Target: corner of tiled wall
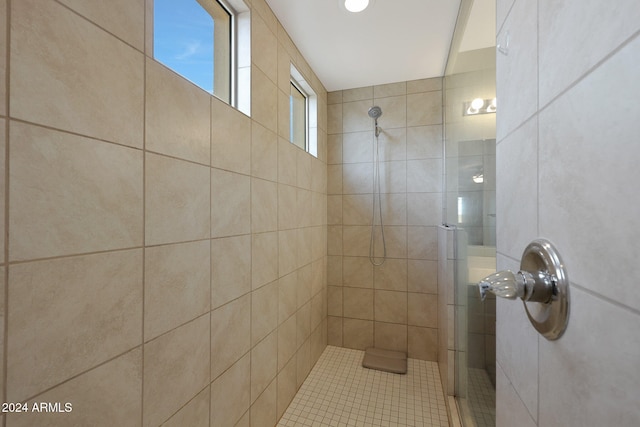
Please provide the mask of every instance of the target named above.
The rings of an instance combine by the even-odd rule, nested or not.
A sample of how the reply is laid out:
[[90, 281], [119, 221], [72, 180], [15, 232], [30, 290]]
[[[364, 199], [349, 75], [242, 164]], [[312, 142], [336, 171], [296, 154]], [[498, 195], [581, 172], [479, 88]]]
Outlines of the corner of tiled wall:
[[[263, 0], [251, 1], [253, 45], [251, 117], [231, 108], [153, 60], [151, 53], [152, 0], [139, 0], [89, 4], [72, 0], [0, 2], [0, 83], [0, 90], [1, 222], [4, 228], [6, 204], [9, 241], [1, 267], [2, 289], [0, 294], [6, 326], [6, 367], [1, 388], [12, 401], [60, 401], [74, 404], [70, 414], [8, 414], [8, 424], [156, 426], [213, 425], [274, 426], [326, 345], [327, 339], [327, 150], [326, 92]], [[280, 102], [288, 90], [289, 60], [306, 76], [318, 95], [318, 159], [304, 153], [286, 140], [288, 107]], [[10, 51], [6, 53], [7, 17], [11, 16]], [[4, 154], [9, 151], [11, 174], [5, 177]]]

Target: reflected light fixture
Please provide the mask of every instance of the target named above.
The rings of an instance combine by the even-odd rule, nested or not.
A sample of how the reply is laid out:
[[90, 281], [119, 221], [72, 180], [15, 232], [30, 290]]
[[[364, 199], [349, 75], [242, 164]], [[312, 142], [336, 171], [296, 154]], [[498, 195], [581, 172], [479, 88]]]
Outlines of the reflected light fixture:
[[496, 98], [490, 99], [475, 98], [471, 101], [465, 102], [463, 104], [463, 115], [465, 116], [483, 114], [496, 113], [496, 108], [497, 102]]
[[483, 174], [477, 174], [472, 177], [473, 182], [479, 184], [484, 182], [484, 179]]
[[350, 12], [356, 13], [364, 10], [368, 7], [369, 3], [369, 0], [344, 0], [344, 7]]

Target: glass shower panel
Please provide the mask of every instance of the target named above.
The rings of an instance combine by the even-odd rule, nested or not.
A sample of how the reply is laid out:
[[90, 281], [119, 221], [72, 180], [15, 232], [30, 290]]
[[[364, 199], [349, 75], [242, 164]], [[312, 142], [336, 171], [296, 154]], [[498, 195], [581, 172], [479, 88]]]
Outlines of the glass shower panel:
[[447, 225], [455, 227], [456, 245], [455, 296], [455, 391], [460, 415], [465, 427], [495, 426], [495, 297], [482, 302], [479, 297], [476, 284], [483, 277], [495, 271], [496, 218], [495, 213], [496, 181], [495, 164], [495, 113], [474, 113], [475, 109], [470, 109], [469, 104], [476, 99], [482, 100], [485, 108], [495, 97], [495, 48], [486, 48], [468, 52], [460, 52], [457, 56], [458, 67], [445, 77], [445, 210], [444, 214]]

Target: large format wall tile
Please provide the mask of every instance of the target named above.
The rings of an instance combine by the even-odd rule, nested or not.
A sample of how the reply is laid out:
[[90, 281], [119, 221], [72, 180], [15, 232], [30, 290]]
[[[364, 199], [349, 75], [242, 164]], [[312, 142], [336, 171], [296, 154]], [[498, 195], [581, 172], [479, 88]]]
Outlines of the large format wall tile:
[[[5, 82], [7, 69], [6, 64], [7, 40], [7, 21], [6, 17], [8, 16], [7, 9], [7, 0], [0, 0], [0, 9], [2, 12], [3, 17], [0, 21], [0, 82]], [[2, 84], [0, 87], [0, 116], [6, 115], [6, 84]]]
[[250, 174], [251, 146], [251, 119], [240, 112], [230, 107], [224, 102], [212, 96], [211, 101], [211, 166], [227, 170], [245, 174]]
[[21, 401], [47, 389], [134, 347], [141, 344], [142, 316], [142, 250], [116, 252], [20, 264], [10, 267], [8, 287], [11, 298], [8, 315], [8, 353], [7, 398], [13, 401]]
[[80, 0], [61, 0], [61, 2], [91, 21], [128, 43], [138, 50], [143, 52], [144, 46], [144, 27], [138, 24], [144, 20], [145, 6], [145, 0], [116, 0], [108, 2], [87, 2]]
[[210, 381], [210, 350], [209, 337], [210, 321], [209, 316], [205, 315], [150, 342], [145, 344], [144, 359], [143, 426], [156, 426], [163, 422], [200, 392]]
[[185, 426], [196, 427], [208, 427], [210, 422], [210, 403], [211, 399], [210, 394], [210, 388], [208, 387], [195, 397], [175, 414], [166, 422], [161, 427], [181, 427]]
[[[640, 382], [640, 372], [637, 367], [640, 336], [637, 332], [640, 327], [640, 314], [596, 297], [574, 286], [571, 290], [571, 311], [569, 325], [562, 338], [556, 341], [540, 340], [539, 406], [545, 409], [540, 413], [539, 426], [604, 425], [611, 424], [623, 426], [639, 425], [640, 421], [637, 390]], [[575, 405], [576, 398], [581, 402]]]
[[210, 411], [211, 421], [211, 426], [230, 427], [241, 424], [236, 424], [249, 409], [251, 402], [251, 358], [250, 354], [247, 354], [237, 362], [213, 382], [211, 386], [211, 407]]
[[145, 252], [145, 340], [149, 340], [159, 335], [194, 319], [210, 310], [211, 292], [210, 266], [211, 258], [209, 240], [148, 248]]
[[40, 402], [51, 402], [72, 403], [71, 411], [64, 413], [31, 412], [11, 414], [7, 420], [7, 425], [14, 427], [44, 426], [61, 427], [72, 425], [79, 425], [101, 427], [119, 426], [126, 427], [137, 427], [140, 423], [142, 384], [142, 351], [139, 347], [42, 394], [27, 403], [30, 408]]
[[16, 142], [12, 147], [10, 158], [11, 166], [10, 197], [10, 260], [23, 260], [138, 246], [142, 245], [142, 154], [136, 150], [17, 122], [12, 122], [10, 140]]
[[25, 0], [12, 4], [11, 53], [11, 112], [13, 117], [101, 139], [136, 147], [142, 147], [143, 125], [143, 77], [144, 59], [142, 54], [54, 1]]
[[523, 122], [535, 113], [538, 107], [538, 50], [537, 7], [538, 1], [529, 1], [517, 0], [514, 5], [504, 24], [503, 28], [497, 36], [497, 43], [506, 45], [507, 36], [509, 40], [509, 55], [498, 53], [496, 58], [497, 70], [496, 84], [497, 97], [500, 101], [500, 117], [496, 124], [496, 140], [500, 141]]
[[[640, 306], [640, 295], [637, 291], [637, 281], [623, 274], [617, 281], [610, 278], [620, 276], [620, 271], [634, 271], [636, 267], [635, 252], [640, 235], [640, 229], [634, 226], [638, 219], [637, 190], [633, 184], [636, 174], [633, 160], [640, 157], [638, 110], [636, 101], [640, 96], [640, 85], [636, 82], [640, 71], [640, 36], [635, 39], [552, 104], [540, 114], [540, 175], [546, 179], [540, 181], [540, 234], [552, 236], [567, 265], [578, 265], [582, 267], [569, 270], [570, 280], [598, 293], [637, 310]], [[594, 241], [607, 245], [604, 251], [593, 250]], [[575, 105], [580, 105], [579, 115], [575, 111]]]
[[153, 154], [146, 153], [145, 203], [145, 239], [147, 245], [178, 242], [210, 238], [210, 168], [179, 160]]
[[[540, 106], [542, 107], [574, 82], [590, 69], [640, 30], [640, 9], [636, 0], [619, 0], [614, 7], [596, 0], [568, 0], [560, 2], [551, 0], [539, 0], [539, 38]], [[562, 72], [558, 72], [555, 65], [562, 63]], [[615, 31], [608, 30], [615, 27]], [[573, 47], [567, 50], [567, 46]]]
[[247, 234], [251, 232], [251, 179], [247, 176], [212, 168], [211, 171], [211, 237], [221, 237]]
[[151, 59], [147, 59], [146, 73], [145, 114], [145, 148], [151, 151], [208, 165], [211, 158], [210, 148], [211, 130], [210, 95], [163, 65]]
[[211, 305], [212, 309], [220, 306], [251, 291], [252, 257], [251, 235], [240, 236], [225, 238], [211, 240]]
[[250, 295], [246, 295], [223, 306], [211, 312], [211, 377], [215, 379], [248, 352], [251, 347], [250, 335], [251, 333], [251, 299]]

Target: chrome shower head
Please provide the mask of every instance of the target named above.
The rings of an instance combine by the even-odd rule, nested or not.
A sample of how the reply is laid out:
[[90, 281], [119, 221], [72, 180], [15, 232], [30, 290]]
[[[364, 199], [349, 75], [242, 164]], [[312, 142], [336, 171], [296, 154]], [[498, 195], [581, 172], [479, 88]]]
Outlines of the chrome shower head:
[[372, 118], [377, 120], [382, 114], [382, 111], [380, 107], [378, 106], [372, 106], [368, 111], [368, 115]]

